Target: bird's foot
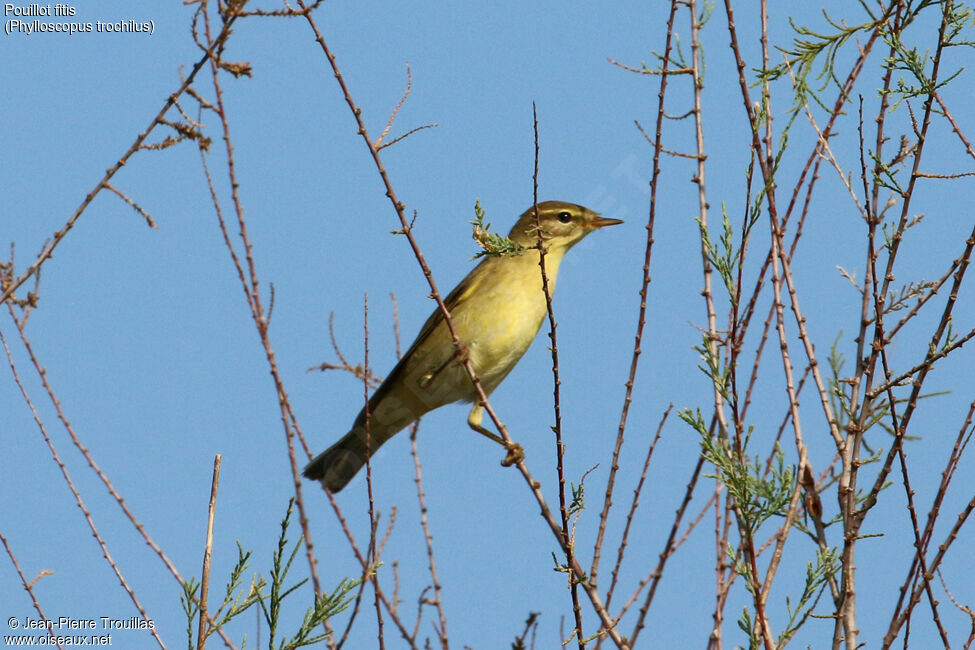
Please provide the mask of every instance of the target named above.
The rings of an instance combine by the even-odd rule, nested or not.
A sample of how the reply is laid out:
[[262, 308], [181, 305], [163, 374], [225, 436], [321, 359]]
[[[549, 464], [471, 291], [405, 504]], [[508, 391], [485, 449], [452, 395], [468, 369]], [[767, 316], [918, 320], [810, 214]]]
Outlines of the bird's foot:
[[481, 434], [504, 447], [507, 451], [507, 456], [501, 461], [502, 466], [509, 467], [523, 460], [525, 455], [522, 446], [518, 443], [513, 441], [509, 442], [480, 425], [483, 413], [483, 407], [476, 405], [472, 410], [468, 419], [468, 423], [471, 429]]
[[501, 465], [507, 467], [511, 466], [520, 462], [524, 459], [525, 455], [522, 446], [516, 442], [512, 442], [510, 446], [506, 446], [508, 452], [505, 458], [502, 460]]

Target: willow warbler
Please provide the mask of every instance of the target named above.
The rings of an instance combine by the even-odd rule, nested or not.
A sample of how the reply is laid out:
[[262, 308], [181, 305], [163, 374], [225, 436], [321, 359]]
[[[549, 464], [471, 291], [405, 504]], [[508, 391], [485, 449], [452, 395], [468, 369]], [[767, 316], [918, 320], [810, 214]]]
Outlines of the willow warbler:
[[[537, 224], [534, 207], [523, 213], [510, 232], [509, 239], [529, 250], [518, 256], [490, 256], [481, 261], [445, 299], [453, 324], [487, 396], [492, 392], [512, 370], [534, 340], [547, 313], [539, 264], [539, 233], [545, 250], [545, 265], [550, 291], [554, 291], [558, 269], [565, 253], [588, 234], [601, 227], [623, 223], [617, 219], [604, 218], [583, 206], [550, 200], [539, 204]], [[305, 466], [304, 477], [320, 481], [332, 494], [341, 490], [365, 464], [367, 452], [373, 455], [389, 438], [428, 412], [455, 401], [477, 402], [478, 398], [470, 377], [460, 359], [439, 307], [426, 321], [413, 344], [368, 401], [368, 434], [366, 407], [361, 410], [349, 433]], [[503, 444], [502, 440], [482, 427], [483, 408], [476, 403], [468, 418], [469, 427]], [[509, 449], [509, 463], [519, 459], [520, 445]]]

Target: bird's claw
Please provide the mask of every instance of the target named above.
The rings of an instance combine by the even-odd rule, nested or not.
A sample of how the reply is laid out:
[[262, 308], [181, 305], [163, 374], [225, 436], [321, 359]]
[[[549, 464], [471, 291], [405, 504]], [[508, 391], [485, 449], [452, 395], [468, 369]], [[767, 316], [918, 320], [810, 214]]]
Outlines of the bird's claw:
[[508, 452], [505, 458], [502, 460], [501, 465], [507, 467], [511, 466], [523, 460], [525, 455], [522, 446], [518, 443], [513, 443], [507, 447]]

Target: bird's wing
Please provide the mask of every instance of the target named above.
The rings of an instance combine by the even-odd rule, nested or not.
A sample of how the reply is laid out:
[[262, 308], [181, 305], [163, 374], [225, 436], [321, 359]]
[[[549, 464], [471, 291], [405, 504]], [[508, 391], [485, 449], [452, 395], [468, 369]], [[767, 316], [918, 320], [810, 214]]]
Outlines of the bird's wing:
[[[478, 290], [478, 286], [484, 282], [491, 274], [482, 272], [482, 267], [493, 261], [489, 258], [484, 260], [467, 275], [444, 299], [444, 304], [452, 315]], [[443, 320], [443, 314], [438, 304], [422, 327], [414, 342], [403, 358], [409, 357], [414, 350], [423, 344]]]
[[[405, 375], [414, 371], [417, 363], [427, 366], [426, 370], [435, 374], [443, 365], [453, 357], [453, 346], [448, 335], [447, 341], [451, 343], [449, 347], [442, 350], [436, 350], [437, 354], [433, 355], [434, 349], [424, 349], [436, 329], [443, 321], [443, 315], [438, 305], [425, 322], [413, 343], [373, 395], [370, 401], [371, 408], [376, 408], [393, 387], [405, 380]], [[491, 258], [483, 261], [464, 278], [444, 299], [444, 303], [452, 315], [476, 292], [478, 288], [491, 274], [483, 272], [482, 266], [491, 262]]]

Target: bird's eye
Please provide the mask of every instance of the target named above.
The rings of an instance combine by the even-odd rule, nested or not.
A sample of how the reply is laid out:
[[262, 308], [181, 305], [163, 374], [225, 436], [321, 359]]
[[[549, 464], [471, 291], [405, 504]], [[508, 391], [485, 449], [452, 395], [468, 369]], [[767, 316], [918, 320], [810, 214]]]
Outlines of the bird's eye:
[[557, 218], [561, 223], [566, 224], [572, 221], [572, 217], [571, 213], [567, 211], [563, 211], [558, 214]]

